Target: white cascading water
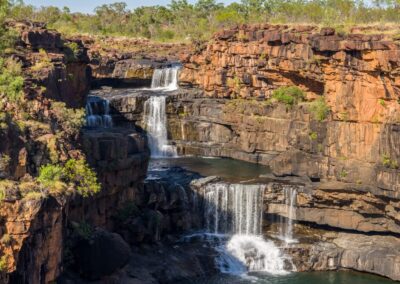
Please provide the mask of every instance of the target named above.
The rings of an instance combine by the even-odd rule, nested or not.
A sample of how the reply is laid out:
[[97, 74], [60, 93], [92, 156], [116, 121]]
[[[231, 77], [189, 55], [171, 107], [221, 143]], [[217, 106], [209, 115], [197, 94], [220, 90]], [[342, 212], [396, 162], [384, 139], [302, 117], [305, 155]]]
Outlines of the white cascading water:
[[109, 101], [105, 99], [93, 96], [89, 96], [87, 100], [86, 107], [86, 125], [89, 127], [100, 127], [109, 128], [113, 126], [113, 122], [110, 113], [110, 108]]
[[160, 90], [170, 91], [177, 90], [178, 88], [178, 76], [180, 68], [181, 68], [180, 65], [176, 65], [168, 68], [165, 68], [155, 69], [152, 79], [151, 88], [153, 90], [157, 90], [162, 89]]
[[282, 224], [280, 228], [280, 234], [279, 238], [283, 240], [287, 244], [296, 243], [297, 241], [293, 236], [293, 220], [296, 218], [295, 213], [296, 215], [295, 208], [297, 196], [297, 189], [289, 185], [288, 185], [284, 187], [284, 200], [286, 208], [286, 214], [287, 218], [281, 218], [280, 222]]
[[166, 96], [152, 96], [145, 102], [144, 109], [144, 119], [145, 127], [149, 140], [149, 144], [151, 152], [152, 157], [176, 157], [177, 155], [176, 147], [168, 144], [168, 139], [166, 109]]
[[[168, 96], [161, 93], [150, 97], [144, 104], [144, 120], [145, 128], [148, 134], [150, 148], [152, 157], [177, 157], [177, 152], [176, 147], [168, 144], [167, 118], [166, 111], [166, 97]], [[178, 89], [178, 74], [180, 69], [179, 65], [166, 68], [156, 69], [153, 74], [151, 90], [164, 92]]]
[[226, 273], [240, 275], [244, 274], [248, 271], [252, 271], [267, 272], [273, 274], [282, 274], [287, 273], [284, 268], [285, 262], [283, 257], [279, 249], [272, 241], [264, 240], [262, 236], [263, 195], [265, 186], [261, 185], [251, 185], [235, 184], [217, 183], [208, 185], [204, 188], [202, 206], [204, 217], [205, 227], [209, 233], [213, 233], [214, 237], [218, 235], [221, 241], [217, 242], [216, 249], [219, 253], [219, 257], [216, 260], [217, 265], [221, 272]]

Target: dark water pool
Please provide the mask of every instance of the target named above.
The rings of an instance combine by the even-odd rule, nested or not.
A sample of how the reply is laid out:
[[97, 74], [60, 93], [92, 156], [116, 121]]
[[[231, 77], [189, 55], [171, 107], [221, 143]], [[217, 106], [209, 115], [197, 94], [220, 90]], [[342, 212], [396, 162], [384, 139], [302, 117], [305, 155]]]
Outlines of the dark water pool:
[[241, 161], [225, 158], [183, 157], [178, 158], [170, 158], [162, 159], [164, 158], [152, 159], [150, 162], [149, 170], [177, 166], [181, 167], [188, 170], [196, 172], [204, 176], [219, 176], [224, 180], [230, 182], [238, 182], [253, 181], [259, 179], [259, 176], [264, 174], [271, 173], [268, 167], [262, 165]]
[[246, 277], [241, 277], [225, 275], [220, 275], [208, 278], [193, 279], [182, 281], [176, 283], [183, 284], [245, 284], [249, 283], [260, 284], [391, 284], [400, 283], [381, 277], [362, 273], [347, 271], [333, 271], [329, 272], [294, 273], [280, 276], [262, 275], [257, 275]]

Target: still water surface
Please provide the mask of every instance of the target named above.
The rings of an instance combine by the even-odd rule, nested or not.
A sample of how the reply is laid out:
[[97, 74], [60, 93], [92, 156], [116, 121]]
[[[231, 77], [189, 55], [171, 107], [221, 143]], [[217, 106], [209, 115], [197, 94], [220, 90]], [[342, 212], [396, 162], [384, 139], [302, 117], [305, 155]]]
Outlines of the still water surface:
[[225, 158], [189, 157], [179, 157], [177, 158], [163, 158], [151, 159], [149, 168], [150, 170], [178, 166], [188, 170], [196, 172], [204, 176], [218, 176], [229, 182], [241, 182], [254, 180], [259, 178], [260, 175], [271, 173], [268, 167], [262, 165], [241, 161]]
[[[332, 271], [328, 272], [296, 273], [290, 273], [286, 275], [250, 274], [249, 276], [242, 277], [225, 274], [221, 274], [205, 278], [190, 279], [176, 283], [179, 284], [273, 284], [391, 284], [400, 283], [385, 278], [364, 273], [360, 273], [349, 271]], [[197, 172], [204, 176], [218, 176], [229, 182], [241, 182], [258, 180], [261, 175], [270, 173], [269, 167], [232, 159], [218, 158], [190, 157], [180, 157], [178, 158], [164, 158], [152, 159], [150, 163], [149, 170], [160, 169], [178, 166], [191, 171]]]
[[187, 280], [177, 283], [182, 284], [253, 284], [251, 283], [258, 284], [391, 284], [400, 283], [385, 278], [373, 275], [348, 271], [331, 271], [329, 272], [296, 273], [291, 273], [287, 275], [272, 276], [270, 275], [253, 275], [253, 277], [242, 277], [226, 275], [219, 275], [212, 277]]

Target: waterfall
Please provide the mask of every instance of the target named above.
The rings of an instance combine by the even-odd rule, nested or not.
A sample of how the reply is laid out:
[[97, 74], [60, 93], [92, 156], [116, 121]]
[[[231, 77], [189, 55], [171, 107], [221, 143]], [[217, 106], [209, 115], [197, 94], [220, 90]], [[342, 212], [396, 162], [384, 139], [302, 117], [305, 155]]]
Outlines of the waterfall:
[[171, 91], [178, 89], [178, 76], [180, 68], [181, 68], [180, 65], [176, 65], [171, 67], [165, 68], [155, 69], [153, 74], [151, 86], [151, 89], [155, 90], [160, 89]]
[[249, 271], [261, 271], [276, 274], [281, 274], [286, 273], [284, 268], [285, 264], [285, 260], [280, 251], [272, 241], [264, 240], [262, 236], [263, 194], [266, 186], [260, 185], [250, 185], [236, 184], [216, 183], [205, 186], [202, 193], [203, 196], [202, 205], [204, 221], [204, 226], [208, 233], [212, 233], [216, 236], [229, 236], [226, 241], [220, 241], [216, 243], [215, 248], [219, 254], [215, 262], [222, 273], [243, 274]]
[[262, 202], [264, 186], [258, 185], [250, 185], [217, 183], [208, 185], [204, 190], [204, 215], [205, 227], [208, 232], [221, 233], [255, 235], [261, 234], [262, 210]]
[[168, 144], [167, 128], [166, 105], [166, 95], [161, 95], [159, 96], [152, 96], [145, 102], [144, 107], [144, 122], [147, 133], [149, 140], [149, 144], [151, 152], [152, 157], [173, 157], [177, 156], [176, 147]]
[[110, 110], [109, 101], [105, 99], [93, 96], [89, 96], [87, 100], [86, 107], [86, 125], [90, 127], [103, 127], [108, 128], [113, 126], [112, 118], [110, 114]]
[[281, 218], [280, 236], [278, 237], [281, 239], [287, 244], [294, 243], [298, 242], [297, 241], [293, 236], [293, 220], [296, 216], [295, 208], [297, 196], [297, 190], [291, 186], [289, 185], [288, 185], [284, 187], [284, 200], [286, 208], [286, 214], [287, 218]]

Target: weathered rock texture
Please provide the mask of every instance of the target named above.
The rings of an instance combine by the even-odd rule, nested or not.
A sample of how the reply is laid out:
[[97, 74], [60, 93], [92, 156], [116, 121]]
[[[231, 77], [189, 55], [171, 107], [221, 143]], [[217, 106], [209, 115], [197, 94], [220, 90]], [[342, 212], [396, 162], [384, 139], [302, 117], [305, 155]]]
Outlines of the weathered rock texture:
[[145, 39], [136, 39], [112, 37], [88, 37], [82, 36], [78, 38], [84, 42], [85, 46], [89, 50], [90, 64], [93, 74], [93, 85], [97, 87], [103, 85], [125, 86], [144, 87], [150, 87], [152, 76], [154, 69], [167, 65], [171, 62], [177, 62], [181, 56], [187, 52], [190, 46], [183, 44], [161, 43], [155, 43]]
[[[182, 85], [200, 86], [208, 97], [228, 98], [232, 100], [210, 99], [183, 99], [169, 105], [171, 138], [177, 141], [183, 152], [234, 157], [270, 165], [275, 175], [284, 176], [306, 176], [314, 181], [323, 181], [303, 198], [305, 208], [299, 209], [298, 219], [360, 231], [399, 232], [400, 165], [400, 146], [399, 142], [400, 114], [400, 49], [398, 43], [388, 41], [381, 35], [363, 35], [359, 34], [339, 35], [332, 29], [318, 30], [312, 27], [302, 27], [290, 28], [286, 26], [260, 25], [256, 26], [243, 26], [217, 33], [202, 52], [184, 58], [184, 66], [180, 77]], [[316, 121], [307, 102], [294, 107], [289, 107], [266, 100], [277, 87], [297, 85], [306, 92], [309, 101], [322, 96], [330, 109], [330, 115], [322, 122]]]
[[330, 233], [323, 234], [322, 239], [311, 244], [299, 244], [285, 249], [285, 253], [292, 256], [292, 260], [298, 271], [322, 271], [344, 269], [348, 269], [376, 274], [381, 275], [399, 281], [400, 279], [399, 238], [391, 236], [367, 236], [358, 234], [344, 233]]
[[7, 235], [10, 240], [9, 243], [0, 244], [1, 255], [7, 255], [9, 278], [10, 283], [47, 283], [55, 280], [63, 270], [66, 242], [69, 237], [66, 228], [70, 222], [83, 223], [112, 230], [115, 226], [112, 220], [119, 210], [125, 207], [127, 203], [137, 199], [139, 185], [146, 177], [149, 154], [146, 137], [134, 131], [122, 130], [122, 132], [115, 131], [106, 133], [99, 133], [95, 131], [88, 131], [83, 137], [84, 150], [91, 158], [89, 162], [96, 168], [103, 187], [102, 192], [95, 196], [84, 198], [80, 196], [60, 197], [56, 198], [52, 196], [32, 199], [6, 199], [1, 202], [1, 236]]
[[[303, 210], [298, 216], [299, 220], [314, 222], [323, 225], [366, 232], [384, 232], [399, 233], [399, 169], [385, 165], [383, 160], [386, 154], [395, 163], [399, 161], [397, 142], [398, 138], [398, 123], [361, 123], [333, 120], [332, 116], [323, 122], [315, 121], [309, 111], [309, 103], [304, 103], [291, 108], [279, 103], [265, 103], [254, 100], [233, 99], [235, 100], [206, 98], [198, 91], [182, 90], [167, 98], [168, 125], [170, 138], [177, 146], [181, 154], [230, 157], [269, 165], [276, 176], [305, 176], [311, 189], [305, 192]], [[118, 110], [115, 117], [136, 121], [138, 125], [142, 125], [143, 105], [149, 95], [133, 93], [122, 96], [113, 96], [113, 91], [108, 91], [108, 96], [114, 109]]]

